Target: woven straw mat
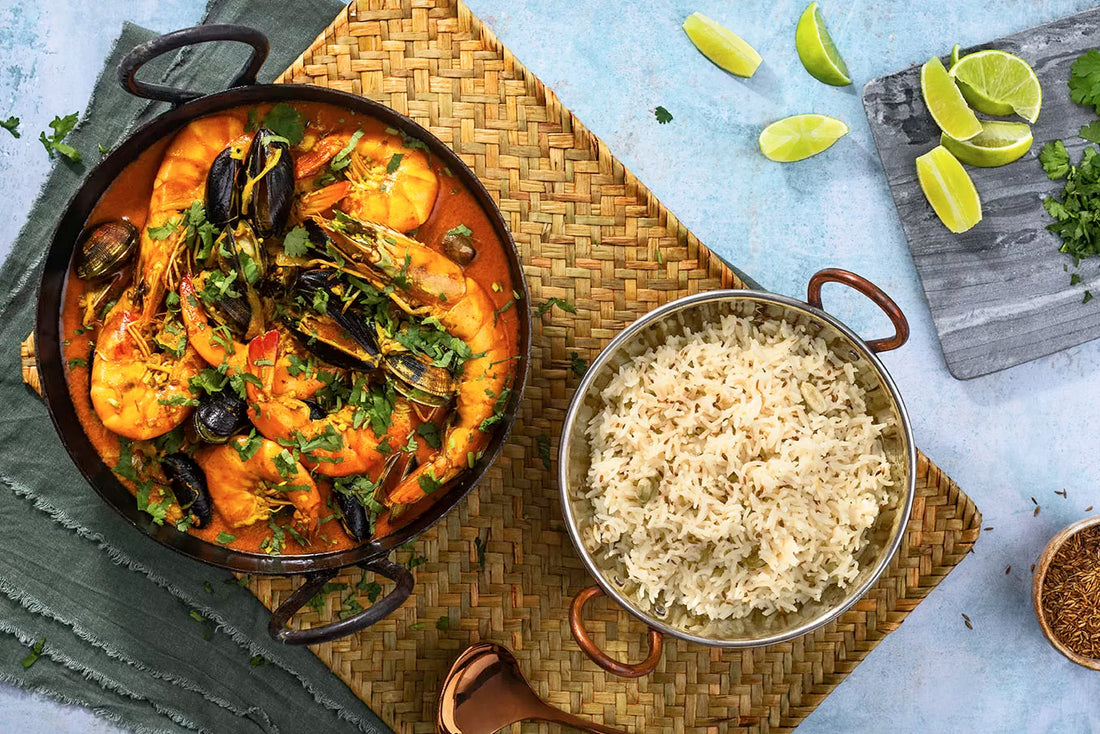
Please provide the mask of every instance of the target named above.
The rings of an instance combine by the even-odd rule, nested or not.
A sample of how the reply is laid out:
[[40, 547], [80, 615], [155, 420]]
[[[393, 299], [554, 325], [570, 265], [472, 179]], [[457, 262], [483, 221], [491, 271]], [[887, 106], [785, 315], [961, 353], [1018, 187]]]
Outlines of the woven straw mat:
[[[538, 457], [537, 436], [549, 436], [553, 453], [577, 376], [571, 371], [571, 352], [589, 361], [621, 328], [652, 308], [681, 296], [709, 289], [744, 286], [735, 274], [698, 242], [463, 4], [449, 0], [364, 0], [347, 8], [279, 80], [320, 85], [370, 97], [412, 117], [453, 148], [476, 173], [498, 203], [518, 245], [534, 305], [554, 296], [576, 307], [575, 315], [555, 307], [534, 320], [530, 382], [512, 437], [497, 463], [463, 504], [396, 558], [415, 565], [415, 596], [397, 612], [363, 633], [314, 648], [317, 655], [398, 732], [433, 732], [439, 687], [454, 658], [470, 644], [487, 639], [511, 647], [538, 693], [556, 706], [630, 731], [787, 731], [797, 725], [919, 602], [963, 558], [979, 534], [980, 514], [967, 496], [922, 454], [918, 463], [917, 497], [904, 545], [877, 586], [852, 609], [821, 630], [791, 642], [746, 652], [712, 649], [666, 637], [664, 660], [654, 674], [633, 682], [607, 674], [583, 656], [570, 636], [566, 617], [570, 596], [592, 583], [564, 532], [555, 478]], [[589, 628], [611, 656], [638, 661], [647, 652], [643, 625], [603, 599], [588, 606]], [[327, 594], [320, 612], [308, 609], [295, 620], [300, 627], [333, 619], [356, 593], [362, 572], [356, 568], [337, 577], [348, 589]], [[302, 582], [302, 578], [254, 578], [248, 585], [267, 607], [274, 607]], [[546, 724], [526, 724], [521, 730], [540, 731]]]

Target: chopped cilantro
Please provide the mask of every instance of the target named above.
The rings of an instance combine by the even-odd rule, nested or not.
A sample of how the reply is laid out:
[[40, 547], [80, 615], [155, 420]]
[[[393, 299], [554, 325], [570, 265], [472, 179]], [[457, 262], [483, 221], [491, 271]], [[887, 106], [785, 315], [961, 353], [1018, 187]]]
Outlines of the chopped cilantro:
[[335, 171], [342, 171], [350, 165], [350, 155], [355, 149], [359, 141], [364, 136], [364, 131], [359, 129], [351, 135], [348, 143], [334, 156], [330, 162], [330, 168]]
[[18, 127], [20, 123], [20, 119], [11, 115], [7, 120], [0, 120], [0, 126], [7, 130], [15, 138], [20, 138], [20, 133]]
[[387, 164], [386, 169], [386, 174], [392, 174], [396, 172], [400, 166], [404, 154], [400, 153], [394, 153], [391, 157]]
[[274, 464], [281, 477], [285, 480], [297, 476], [298, 470], [298, 463], [292, 454], [285, 448], [274, 458]]
[[582, 377], [586, 374], [588, 367], [587, 361], [579, 356], [577, 352], [571, 352], [571, 369], [578, 377]]
[[411, 557], [407, 564], [407, 568], [411, 571], [420, 565], [422, 565], [427, 562], [428, 559], [425, 556], [415, 555]]
[[450, 620], [449, 616], [444, 615], [439, 618], [436, 623], [436, 629], [441, 631], [446, 632], [450, 630]]
[[47, 151], [50, 159], [54, 159], [56, 153], [61, 155], [75, 163], [79, 163], [83, 159], [80, 153], [76, 148], [61, 142], [75, 126], [78, 120], [78, 112], [62, 117], [57, 116], [48, 124], [54, 131], [49, 137], [44, 131], [40, 133], [40, 140]]
[[480, 570], [484, 571], [486, 563], [487, 544], [491, 533], [491, 528], [485, 539], [483, 542], [480, 536], [475, 537], [474, 544], [477, 558]]
[[426, 494], [430, 494], [436, 491], [442, 486], [442, 482], [439, 480], [430, 472], [423, 474], [418, 477], [418, 483], [420, 487]]
[[357, 599], [354, 594], [350, 594], [347, 598], [343, 600], [342, 607], [338, 614], [339, 619], [345, 619], [361, 612], [365, 610], [364, 609]]
[[167, 239], [176, 231], [181, 220], [175, 219], [171, 219], [161, 225], [156, 227], [147, 227], [147, 232], [150, 238], [158, 241]]
[[536, 313], [538, 316], [542, 316], [554, 306], [556, 305], [562, 310], [568, 313], [576, 313], [576, 309], [573, 305], [562, 299], [556, 297], [552, 297], [537, 306]]
[[216, 541], [221, 544], [228, 544], [234, 542], [238, 537], [228, 532], [222, 531], [216, 536]]
[[250, 660], [250, 667], [255, 668], [260, 666], [269, 664], [271, 662], [267, 658], [260, 654], [255, 654]]
[[657, 106], [654, 111], [655, 118], [659, 124], [666, 124], [670, 122], [674, 119], [672, 114], [663, 106]]
[[88, 363], [85, 359], [81, 358], [72, 358], [67, 361], [68, 368], [71, 370], [77, 367], [86, 367]]
[[445, 236], [460, 235], [469, 237], [473, 234], [471, 229], [464, 224], [460, 224], [446, 232]]
[[28, 669], [32, 667], [42, 655], [46, 639], [45, 637], [40, 637], [34, 644], [30, 652], [26, 657], [22, 659], [21, 664], [24, 669]]
[[442, 444], [439, 427], [436, 423], [428, 421], [419, 425], [416, 431], [417, 435], [421, 436], [430, 447], [434, 449], [440, 449]]
[[232, 444], [243, 463], [251, 459], [259, 449], [263, 439], [256, 432], [253, 428], [245, 441], [236, 440]]
[[[364, 592], [371, 603], [374, 603], [381, 594], [382, 588], [380, 584], [376, 581], [372, 581], [363, 585], [362, 581], [359, 586]], [[364, 575], [364, 582], [366, 577]]]
[[1081, 278], [1079, 274], [1075, 273], [1071, 274], [1070, 281], [1071, 286], [1079, 284], [1081, 282]]
[[159, 490], [160, 499], [156, 501], [149, 501], [154, 487], [152, 480], [148, 480], [139, 483], [136, 498], [137, 506], [139, 510], [147, 513], [153, 518], [153, 522], [158, 525], [163, 525], [167, 511], [172, 503], [172, 496], [163, 490]]
[[345, 591], [348, 587], [347, 583], [337, 582], [326, 582], [317, 593], [307, 602], [307, 606], [313, 609], [319, 613], [323, 612], [326, 597], [332, 593], [338, 591]]
[[1082, 302], [1083, 304], [1087, 303], [1093, 299], [1093, 296], [1089, 290], [1085, 290]]
[[274, 105], [263, 117], [262, 126], [279, 136], [286, 139], [289, 145], [294, 146], [301, 142], [304, 135], [306, 120], [291, 104], [281, 102]]
[[551, 462], [550, 439], [548, 435], [544, 434], [538, 434], [536, 440], [538, 454], [544, 466], [548, 471], [551, 467]]
[[420, 149], [430, 153], [428, 146], [422, 141], [409, 135], [402, 130], [390, 127], [387, 127], [386, 132], [391, 135], [399, 135], [402, 139], [402, 143], [403, 147], [411, 149]]
[[115, 473], [124, 478], [133, 481], [138, 481], [138, 476], [135, 468], [132, 463], [131, 443], [129, 439], [119, 437], [119, 460], [113, 468]]
[[305, 228], [301, 226], [296, 226], [285, 235], [283, 242], [283, 247], [287, 256], [296, 258], [305, 256], [310, 246], [309, 234]]
[[1078, 136], [1079, 137], [1094, 143], [1100, 143], [1100, 120], [1096, 120], [1084, 126], [1079, 129]]

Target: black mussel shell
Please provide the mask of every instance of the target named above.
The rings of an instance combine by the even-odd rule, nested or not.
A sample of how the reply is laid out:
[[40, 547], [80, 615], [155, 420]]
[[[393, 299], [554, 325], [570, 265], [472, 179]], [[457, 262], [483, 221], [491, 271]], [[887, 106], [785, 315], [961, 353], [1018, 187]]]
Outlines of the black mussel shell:
[[377, 367], [378, 358], [352, 338], [330, 317], [309, 313], [296, 317], [289, 314], [283, 315], [283, 322], [307, 352], [336, 367], [359, 371], [368, 371]]
[[451, 231], [443, 238], [442, 243], [444, 253], [449, 259], [463, 267], [467, 266], [476, 257], [477, 252], [472, 240], [469, 236]]
[[160, 462], [178, 503], [185, 513], [191, 515], [193, 527], [202, 528], [211, 522], [213, 515], [213, 504], [208, 491], [205, 475], [196, 462], [184, 453], [176, 453], [163, 457]]
[[122, 269], [137, 250], [139, 235], [138, 229], [128, 221], [119, 220], [106, 222], [84, 229], [79, 236], [75, 259], [75, 273], [81, 280], [94, 280], [114, 273]]
[[246, 160], [246, 177], [241, 189], [241, 212], [247, 213], [248, 219], [259, 236], [264, 238], [282, 233], [288, 220], [292, 204], [294, 191], [294, 168], [288, 144], [266, 128], [261, 128], [255, 135]]
[[224, 294], [211, 303], [204, 304], [215, 321], [226, 326], [237, 337], [242, 339], [247, 332], [252, 318], [252, 307], [249, 301], [243, 294], [235, 296]]
[[247, 403], [231, 390], [223, 390], [216, 393], [204, 395], [192, 415], [192, 424], [197, 436], [205, 442], [219, 444], [223, 443], [247, 426], [249, 422], [247, 415], [248, 408]]
[[372, 530], [371, 523], [364, 507], [356, 497], [336, 491], [332, 495], [341, 514], [341, 523], [349, 536], [356, 541], [365, 541], [371, 536]]
[[236, 260], [234, 264], [238, 270], [243, 282], [249, 280], [250, 274], [245, 271], [245, 262], [250, 261], [256, 265], [258, 270], [250, 276], [261, 278], [266, 274], [266, 256], [257, 234], [251, 224], [245, 221], [240, 221], [233, 230], [226, 230], [226, 238], [230, 246], [229, 250], [234, 253]]
[[309, 416], [311, 420], [323, 420], [328, 416], [328, 412], [317, 401], [310, 399], [303, 399], [302, 402], [306, 404], [309, 409]]
[[240, 153], [232, 148], [226, 148], [215, 158], [207, 175], [205, 194], [205, 211], [207, 220], [219, 228], [227, 226], [238, 218], [240, 211], [240, 187], [243, 183], [244, 164], [240, 157]]
[[[356, 309], [346, 309], [338, 297], [331, 297], [327, 301], [326, 314], [356, 342], [375, 362], [381, 352], [376, 330], [362, 318]], [[296, 282], [295, 289], [309, 301], [317, 291], [325, 291], [332, 294], [332, 289], [341, 282], [339, 275], [331, 270], [315, 269], [302, 272]]]

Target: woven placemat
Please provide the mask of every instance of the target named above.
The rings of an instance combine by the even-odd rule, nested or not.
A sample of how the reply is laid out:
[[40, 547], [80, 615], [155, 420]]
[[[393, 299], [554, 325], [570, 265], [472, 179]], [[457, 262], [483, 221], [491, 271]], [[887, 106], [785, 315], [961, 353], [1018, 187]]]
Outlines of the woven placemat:
[[[317, 647], [315, 653], [399, 732], [433, 732], [439, 685], [459, 651], [483, 639], [511, 646], [538, 692], [556, 706], [634, 731], [786, 731], [797, 725], [875, 647], [966, 554], [979, 535], [980, 515], [968, 497], [922, 454], [918, 462], [917, 496], [904, 545], [875, 589], [836, 621], [794, 642], [750, 651], [722, 651], [667, 638], [663, 663], [652, 676], [631, 682], [605, 673], [582, 655], [569, 634], [566, 613], [571, 594], [592, 583], [563, 530], [555, 478], [537, 454], [538, 436], [548, 436], [554, 453], [566, 407], [579, 378], [571, 371], [571, 353], [590, 361], [621, 328], [652, 308], [683, 295], [716, 288], [744, 286], [738, 275], [709, 252], [461, 3], [454, 0], [363, 0], [350, 6], [279, 80], [333, 87], [372, 98], [412, 117], [450, 145], [479, 176], [500, 206], [517, 242], [534, 305], [556, 296], [576, 308], [575, 315], [555, 307], [535, 320], [531, 374], [522, 410], [503, 456], [463, 504], [397, 558], [417, 566], [415, 598], [386, 620], [353, 637]], [[630, 661], [644, 657], [644, 627], [625, 612], [605, 602], [591, 605], [589, 628], [612, 655]], [[355, 598], [368, 602], [355, 587], [362, 575], [355, 569], [336, 580], [349, 586], [329, 593], [321, 609], [298, 615], [301, 626], [331, 620]], [[268, 607], [278, 604], [301, 580], [254, 578], [249, 586]], [[524, 725], [533, 732], [547, 725]]]

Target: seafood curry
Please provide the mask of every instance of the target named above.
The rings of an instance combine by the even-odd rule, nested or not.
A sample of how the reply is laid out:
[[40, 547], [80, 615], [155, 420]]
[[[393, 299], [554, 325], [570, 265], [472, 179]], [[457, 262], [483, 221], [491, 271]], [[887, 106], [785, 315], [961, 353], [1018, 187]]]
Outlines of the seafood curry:
[[66, 289], [62, 320], [69, 386], [81, 423], [101, 456], [155, 521], [238, 550], [282, 554], [336, 551], [387, 533], [423, 512], [447, 484], [473, 467], [502, 421], [517, 365], [519, 318], [504, 245], [478, 202], [423, 143], [370, 118], [336, 107], [310, 103], [280, 103], [201, 117], [145, 152], [121, 174], [99, 201], [79, 239]]

